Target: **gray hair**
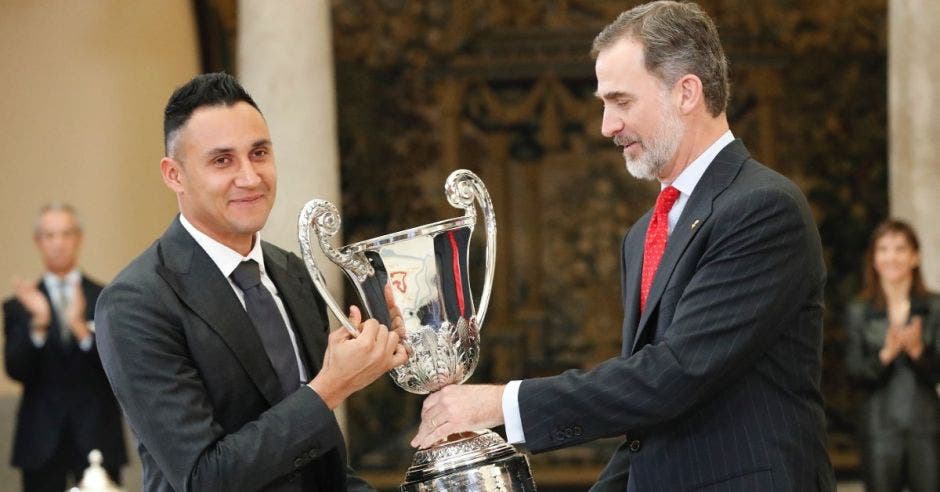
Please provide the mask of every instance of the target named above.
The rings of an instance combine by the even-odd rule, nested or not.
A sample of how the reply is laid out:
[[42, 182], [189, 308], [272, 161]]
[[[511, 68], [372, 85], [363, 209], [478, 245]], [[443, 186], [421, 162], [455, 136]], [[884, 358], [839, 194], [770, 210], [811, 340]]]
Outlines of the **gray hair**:
[[643, 45], [646, 69], [666, 85], [671, 86], [683, 75], [694, 74], [701, 80], [706, 106], [712, 116], [718, 116], [726, 110], [730, 96], [730, 87], [728, 62], [720, 42], [716, 26], [708, 16], [697, 4], [665, 0], [661, 0], [638, 6], [620, 14], [616, 20], [602, 30], [595, 38], [592, 45], [591, 56], [596, 59], [600, 52], [611, 47], [622, 39], [631, 38]]
[[71, 205], [63, 202], [55, 201], [42, 206], [36, 216], [34, 222], [34, 234], [38, 234], [41, 219], [46, 213], [55, 211], [68, 213], [73, 217], [78, 231], [82, 231], [82, 221], [76, 209]]

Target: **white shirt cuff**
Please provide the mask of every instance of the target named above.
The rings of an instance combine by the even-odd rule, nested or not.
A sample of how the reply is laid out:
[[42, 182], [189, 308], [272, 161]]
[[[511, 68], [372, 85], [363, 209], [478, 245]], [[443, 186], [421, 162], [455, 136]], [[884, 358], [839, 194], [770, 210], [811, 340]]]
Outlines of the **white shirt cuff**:
[[520, 379], [506, 383], [502, 397], [502, 407], [504, 419], [504, 423], [507, 441], [511, 444], [521, 444], [525, 443], [525, 439], [518, 402], [518, 394], [521, 383]]
[[30, 327], [30, 338], [33, 344], [37, 348], [42, 348], [45, 343], [47, 338], [48, 332], [45, 332], [38, 336], [35, 331], [32, 330], [32, 327]]
[[95, 335], [91, 334], [83, 340], [79, 341], [78, 344], [79, 348], [84, 352], [88, 352], [92, 349], [94, 342], [94, 336]]

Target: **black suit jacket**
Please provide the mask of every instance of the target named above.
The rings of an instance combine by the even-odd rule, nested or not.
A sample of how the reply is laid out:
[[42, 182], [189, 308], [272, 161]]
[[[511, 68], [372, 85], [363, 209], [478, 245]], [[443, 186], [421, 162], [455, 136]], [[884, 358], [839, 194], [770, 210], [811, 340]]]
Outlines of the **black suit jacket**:
[[[304, 386], [280, 401], [278, 380], [249, 317], [219, 269], [176, 218], [163, 236], [128, 266], [102, 294], [97, 307], [98, 337], [103, 365], [139, 443], [145, 491], [190, 490], [316, 490], [325, 491], [368, 488], [346, 467], [344, 441], [335, 417], [315, 392]], [[295, 329], [303, 357], [312, 372], [318, 371], [327, 342], [328, 324], [323, 301], [319, 298], [300, 258], [270, 244], [262, 243], [266, 271], [276, 285]]]
[[911, 315], [922, 317], [922, 337], [925, 347], [920, 359], [914, 362], [904, 353], [887, 366], [882, 365], [878, 355], [884, 343], [888, 326], [887, 314], [884, 308], [876, 308], [866, 301], [854, 301], [848, 308], [847, 325], [846, 367], [849, 374], [864, 386], [869, 397], [860, 409], [862, 418], [860, 430], [863, 438], [876, 440], [913, 431], [921, 435], [940, 434], [940, 401], [936, 389], [940, 381], [940, 296], [931, 293], [924, 297], [914, 296], [911, 300]]
[[596, 490], [626, 490], [628, 472], [639, 490], [733, 490], [790, 491], [835, 490], [834, 477], [826, 450], [825, 423], [820, 389], [824, 269], [819, 236], [804, 195], [789, 180], [754, 161], [740, 142], [735, 140], [718, 154], [698, 183], [671, 234], [643, 313], [639, 309], [639, 290], [645, 234], [652, 214], [646, 213], [625, 236], [623, 247], [623, 294], [625, 312], [622, 355], [587, 371], [568, 371], [558, 376], [523, 381], [518, 395], [527, 448], [543, 451], [622, 434], [628, 437], [600, 477]]
[[[37, 349], [30, 337], [30, 314], [18, 300], [10, 298], [3, 304], [5, 335], [5, 365], [10, 377], [22, 383], [23, 394], [18, 411], [11, 464], [24, 470], [37, 471], [46, 465], [59, 443], [69, 434], [79, 454], [86, 457], [91, 450], [97, 448], [102, 452], [107, 464], [117, 467], [127, 462], [121, 415], [101, 365], [96, 344], [87, 352], [80, 349], [73, 336], [66, 345], [61, 342], [60, 333], [64, 328], [53, 315], [45, 344]], [[87, 304], [85, 318], [91, 322], [94, 318], [94, 305], [103, 287], [83, 275], [81, 286]], [[44, 284], [40, 280], [38, 287], [52, 305]]]

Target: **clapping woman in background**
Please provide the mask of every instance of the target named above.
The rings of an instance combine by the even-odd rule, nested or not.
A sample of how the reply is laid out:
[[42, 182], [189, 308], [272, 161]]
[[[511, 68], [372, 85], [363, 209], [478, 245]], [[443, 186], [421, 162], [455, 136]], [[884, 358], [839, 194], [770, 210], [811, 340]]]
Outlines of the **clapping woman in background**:
[[926, 290], [921, 274], [919, 242], [913, 229], [903, 221], [889, 220], [879, 225], [873, 232], [866, 257], [865, 286], [858, 299], [849, 306], [847, 320], [848, 340], [846, 364], [849, 374], [863, 382], [868, 393], [859, 427], [863, 449], [862, 465], [867, 489], [871, 491], [901, 491], [906, 487], [912, 492], [940, 492], [940, 400], [936, 389], [940, 379], [940, 296]]

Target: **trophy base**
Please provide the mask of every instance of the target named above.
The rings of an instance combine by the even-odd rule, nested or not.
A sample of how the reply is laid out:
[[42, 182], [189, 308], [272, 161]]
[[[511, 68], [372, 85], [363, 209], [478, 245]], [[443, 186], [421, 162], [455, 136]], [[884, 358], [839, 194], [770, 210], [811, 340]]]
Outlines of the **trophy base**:
[[452, 435], [446, 442], [416, 453], [411, 466], [406, 473], [405, 482], [401, 487], [401, 492], [483, 491], [534, 492], [536, 488], [526, 456], [519, 452], [492, 431], [486, 430]]

